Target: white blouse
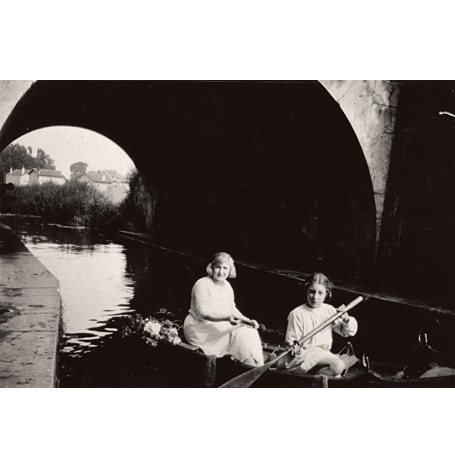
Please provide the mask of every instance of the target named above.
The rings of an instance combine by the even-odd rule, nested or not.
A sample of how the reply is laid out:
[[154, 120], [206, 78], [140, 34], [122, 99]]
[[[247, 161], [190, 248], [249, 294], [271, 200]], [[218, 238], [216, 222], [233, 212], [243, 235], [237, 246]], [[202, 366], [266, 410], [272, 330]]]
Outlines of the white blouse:
[[[323, 304], [318, 308], [310, 308], [308, 305], [304, 304], [297, 307], [290, 312], [288, 316], [288, 322], [285, 340], [287, 344], [291, 344], [295, 341], [299, 341], [306, 335], [336, 313], [336, 308], [328, 304]], [[324, 329], [311, 338], [301, 346], [305, 349], [315, 347], [330, 351], [333, 341], [332, 330], [344, 337], [353, 336], [357, 333], [358, 327], [357, 320], [350, 315], [348, 324], [340, 318], [335, 321], [331, 326]]]

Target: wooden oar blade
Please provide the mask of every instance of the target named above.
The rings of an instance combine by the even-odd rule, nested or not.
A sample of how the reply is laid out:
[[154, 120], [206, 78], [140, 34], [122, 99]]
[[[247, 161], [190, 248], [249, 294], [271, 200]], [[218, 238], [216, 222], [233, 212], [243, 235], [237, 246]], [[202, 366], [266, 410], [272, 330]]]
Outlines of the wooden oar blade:
[[218, 388], [247, 388], [251, 386], [255, 381], [269, 369], [272, 364], [268, 363], [258, 367], [253, 368], [241, 374], [226, 382]]

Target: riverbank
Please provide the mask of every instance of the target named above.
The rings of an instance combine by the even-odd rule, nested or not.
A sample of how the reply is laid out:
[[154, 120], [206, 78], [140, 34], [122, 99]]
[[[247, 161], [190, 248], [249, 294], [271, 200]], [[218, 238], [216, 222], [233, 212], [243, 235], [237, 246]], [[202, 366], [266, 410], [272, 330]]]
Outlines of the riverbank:
[[21, 387], [55, 387], [57, 383], [57, 354], [61, 323], [61, 300], [58, 281], [27, 249], [7, 225], [0, 224], [0, 387], [6, 388]]

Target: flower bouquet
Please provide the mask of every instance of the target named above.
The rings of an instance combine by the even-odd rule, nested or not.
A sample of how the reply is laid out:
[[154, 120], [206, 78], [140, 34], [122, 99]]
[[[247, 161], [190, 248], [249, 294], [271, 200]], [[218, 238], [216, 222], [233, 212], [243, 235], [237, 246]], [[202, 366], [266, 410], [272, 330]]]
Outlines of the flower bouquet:
[[126, 324], [122, 327], [122, 337], [137, 336], [146, 342], [146, 344], [156, 348], [160, 340], [164, 340], [174, 344], [178, 344], [182, 342], [182, 340], [179, 335], [181, 329], [181, 325], [177, 321], [173, 321], [169, 319], [162, 319], [156, 317], [171, 316], [173, 314], [162, 308], [152, 316], [145, 318], [138, 314], [134, 317], [128, 319]]

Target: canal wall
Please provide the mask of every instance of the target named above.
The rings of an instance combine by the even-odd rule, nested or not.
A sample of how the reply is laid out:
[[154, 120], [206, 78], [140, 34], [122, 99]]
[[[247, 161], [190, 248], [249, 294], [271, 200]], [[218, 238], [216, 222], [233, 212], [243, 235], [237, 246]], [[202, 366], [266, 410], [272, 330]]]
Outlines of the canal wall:
[[61, 299], [58, 280], [32, 255], [8, 226], [0, 224], [0, 388], [27, 387], [57, 387], [57, 355], [61, 322]]

